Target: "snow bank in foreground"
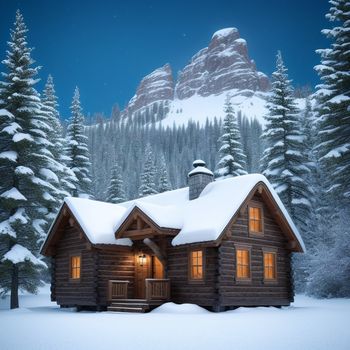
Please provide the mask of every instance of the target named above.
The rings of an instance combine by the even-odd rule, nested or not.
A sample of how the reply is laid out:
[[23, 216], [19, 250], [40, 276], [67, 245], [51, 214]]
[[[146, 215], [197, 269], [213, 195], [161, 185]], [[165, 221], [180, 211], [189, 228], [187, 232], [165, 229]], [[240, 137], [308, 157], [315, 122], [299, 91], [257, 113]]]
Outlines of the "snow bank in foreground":
[[[0, 350], [48, 350], [55, 349], [76, 350], [117, 349], [170, 350], [205, 349], [252, 350], [258, 349], [281, 350], [349, 350], [350, 338], [348, 328], [350, 309], [350, 299], [317, 300], [303, 296], [297, 296], [292, 306], [280, 309], [272, 308], [240, 308], [236, 310], [219, 313], [208, 312], [194, 305], [179, 305], [168, 303], [148, 314], [136, 314], [104, 312], [100, 313], [88, 312], [77, 313], [70, 309], [61, 309], [51, 302], [47, 293], [36, 296], [23, 295], [20, 300], [23, 309], [13, 310], [0, 310]], [[0, 301], [0, 309], [8, 306], [9, 298]]]
[[178, 304], [170, 302], [162, 305], [152, 311], [152, 313], [158, 314], [156, 313], [175, 314], [205, 314], [209, 312], [205, 309], [197, 305], [193, 304]]

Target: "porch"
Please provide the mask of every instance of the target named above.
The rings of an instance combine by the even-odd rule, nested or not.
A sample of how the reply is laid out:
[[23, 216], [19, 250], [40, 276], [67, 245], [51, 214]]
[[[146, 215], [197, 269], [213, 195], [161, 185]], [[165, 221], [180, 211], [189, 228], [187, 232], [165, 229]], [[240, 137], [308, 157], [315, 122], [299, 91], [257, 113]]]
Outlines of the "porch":
[[163, 229], [159, 227], [136, 206], [131, 212], [115, 235], [117, 239], [122, 238], [126, 238], [132, 240], [132, 250], [134, 265], [134, 275], [132, 279], [125, 278], [125, 280], [117, 278], [108, 280], [108, 287], [107, 298], [109, 311], [145, 312], [170, 300], [170, 281], [167, 277], [167, 246], [170, 240], [177, 232], [167, 229]]
[[145, 312], [170, 300], [170, 279], [145, 278], [145, 298], [128, 298], [128, 289], [129, 281], [121, 280], [108, 280], [108, 297], [109, 305], [107, 308], [108, 311], [125, 312]]

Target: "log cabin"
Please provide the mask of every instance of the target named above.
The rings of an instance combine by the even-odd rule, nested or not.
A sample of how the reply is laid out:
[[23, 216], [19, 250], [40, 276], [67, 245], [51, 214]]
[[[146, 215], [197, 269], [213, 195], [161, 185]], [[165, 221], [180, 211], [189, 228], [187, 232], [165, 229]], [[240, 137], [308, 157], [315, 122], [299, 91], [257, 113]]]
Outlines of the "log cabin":
[[213, 174], [200, 159], [193, 163], [194, 168], [188, 175], [188, 187], [153, 195], [119, 204], [114, 204], [81, 198], [66, 197], [53, 223], [41, 248], [41, 254], [51, 258], [51, 299], [63, 307], [76, 307], [80, 309], [145, 312], [168, 301], [179, 303], [194, 303], [213, 311], [221, 311], [242, 306], [288, 306], [294, 299], [291, 265], [292, 252], [303, 252], [305, 248], [301, 237], [280, 199], [266, 178], [258, 173], [214, 181]]

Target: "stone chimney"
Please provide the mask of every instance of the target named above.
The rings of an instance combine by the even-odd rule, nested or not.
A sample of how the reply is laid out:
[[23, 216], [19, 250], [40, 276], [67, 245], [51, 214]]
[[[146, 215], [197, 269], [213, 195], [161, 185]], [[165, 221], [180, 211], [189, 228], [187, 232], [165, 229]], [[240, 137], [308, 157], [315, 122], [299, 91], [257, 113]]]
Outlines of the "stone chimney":
[[202, 160], [195, 160], [193, 163], [194, 169], [188, 173], [189, 195], [189, 200], [197, 199], [203, 190], [209, 183], [213, 181], [213, 174], [210, 170], [206, 168], [206, 163]]

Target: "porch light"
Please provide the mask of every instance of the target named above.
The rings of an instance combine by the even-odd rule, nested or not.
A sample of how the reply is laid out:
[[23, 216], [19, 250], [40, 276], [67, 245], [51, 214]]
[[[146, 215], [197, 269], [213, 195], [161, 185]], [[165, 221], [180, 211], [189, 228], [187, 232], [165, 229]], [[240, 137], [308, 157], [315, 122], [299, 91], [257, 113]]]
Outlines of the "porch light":
[[139, 265], [142, 266], [146, 263], [146, 255], [144, 254], [140, 254], [138, 258], [139, 258]]

